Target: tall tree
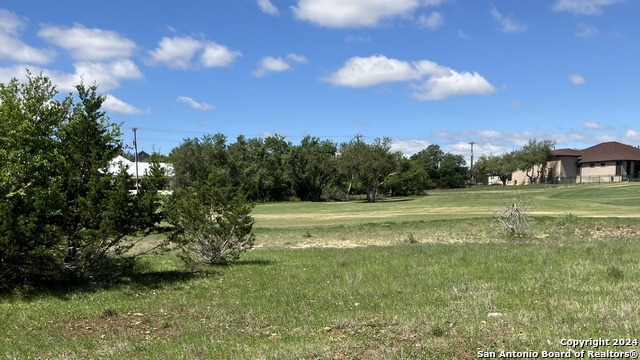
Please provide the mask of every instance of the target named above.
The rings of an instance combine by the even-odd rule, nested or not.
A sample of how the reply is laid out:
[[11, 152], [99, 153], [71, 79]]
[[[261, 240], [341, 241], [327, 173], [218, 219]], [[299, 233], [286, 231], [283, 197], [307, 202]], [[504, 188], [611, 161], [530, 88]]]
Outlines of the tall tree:
[[515, 155], [515, 159], [518, 164], [518, 169], [524, 171], [526, 175], [529, 179], [530, 183], [534, 183], [544, 175], [547, 163], [553, 159], [553, 150], [555, 146], [555, 141], [549, 140], [541, 140], [531, 139]]
[[308, 200], [317, 201], [321, 200], [324, 188], [332, 181], [337, 172], [337, 157], [336, 159], [337, 148], [336, 144], [328, 140], [321, 141], [318, 137], [305, 136], [300, 143], [300, 144], [291, 148], [290, 156], [288, 157], [289, 167], [294, 188], [298, 197], [303, 200]]
[[437, 172], [438, 176], [437, 183], [438, 187], [444, 189], [462, 188], [465, 185], [465, 181], [468, 177], [468, 170], [466, 167], [466, 163], [462, 155], [458, 155], [447, 153], [442, 158]]
[[384, 189], [388, 191], [391, 196], [399, 196], [418, 195], [423, 194], [425, 190], [435, 187], [425, 169], [420, 166], [415, 162], [407, 158], [403, 158], [399, 160], [396, 174], [387, 178], [383, 185]]
[[511, 152], [496, 156], [492, 155], [484, 155], [480, 157], [474, 167], [477, 174], [481, 173], [484, 175], [497, 176], [505, 187], [507, 182], [507, 181], [518, 168], [518, 164], [515, 160], [515, 156], [516, 152]]
[[132, 197], [129, 191], [133, 186], [133, 180], [123, 170], [118, 174], [107, 173], [111, 158], [121, 152], [122, 144], [118, 125], [111, 122], [101, 108], [105, 98], [97, 93], [97, 85], [87, 87], [81, 84], [76, 87], [79, 100], [75, 103], [72, 94], [60, 101], [55, 99], [57, 91], [49, 79], [41, 75], [34, 77], [27, 73], [27, 82], [23, 84], [14, 79], [7, 84], [0, 84], [0, 98], [1, 136], [6, 139], [0, 146], [0, 152], [4, 160], [0, 167], [0, 229], [0, 281], [9, 277], [26, 281], [35, 279], [52, 280], [80, 280], [93, 272], [110, 256], [119, 254], [127, 248], [122, 241], [126, 236], [152, 229], [159, 219], [157, 215], [157, 192], [147, 191]]
[[401, 156], [400, 152], [391, 152], [391, 139], [386, 137], [381, 139], [375, 139], [373, 143], [368, 144], [363, 141], [362, 136], [356, 136], [348, 143], [343, 143], [340, 149], [339, 164], [339, 168], [342, 174], [349, 178], [349, 187], [346, 194], [348, 195], [354, 180], [357, 180], [365, 190], [368, 202], [376, 202], [378, 192], [380, 187], [388, 177], [393, 175]]
[[427, 173], [431, 179], [436, 180], [439, 178], [438, 171], [441, 162], [445, 154], [441, 149], [439, 145], [435, 144], [430, 144], [427, 148], [416, 153], [411, 156], [410, 159], [418, 163]]
[[188, 187], [192, 184], [208, 180], [212, 172], [215, 172], [216, 179], [220, 184], [225, 186], [231, 183], [229, 172], [229, 164], [230, 160], [226, 142], [226, 137], [220, 133], [213, 135], [206, 135], [201, 138], [186, 139], [177, 147], [170, 152], [169, 157], [174, 169], [174, 181], [177, 187]]

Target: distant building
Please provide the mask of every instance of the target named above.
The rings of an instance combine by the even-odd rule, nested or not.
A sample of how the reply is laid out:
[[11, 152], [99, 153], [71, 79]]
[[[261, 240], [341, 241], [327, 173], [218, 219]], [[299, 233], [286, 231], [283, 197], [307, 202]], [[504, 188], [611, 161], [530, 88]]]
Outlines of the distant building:
[[[115, 173], [119, 172], [120, 168], [123, 167], [126, 169], [127, 173], [134, 177], [136, 176], [136, 167], [135, 158], [130, 160], [120, 155], [111, 160], [109, 167], [107, 171], [110, 173]], [[148, 160], [150, 156], [147, 152], [142, 151], [138, 153], [138, 173], [139, 177], [144, 177], [149, 173], [151, 164]], [[173, 166], [168, 163], [159, 163], [160, 167], [164, 168], [167, 176], [173, 176]]]
[[[554, 156], [544, 169], [534, 168], [533, 173], [537, 183], [575, 183], [614, 182], [625, 181], [629, 179], [637, 179], [640, 175], [640, 149], [635, 147], [617, 142], [606, 142], [582, 150], [568, 149], [553, 150]], [[522, 170], [513, 173], [510, 184], [529, 184], [530, 180]]]

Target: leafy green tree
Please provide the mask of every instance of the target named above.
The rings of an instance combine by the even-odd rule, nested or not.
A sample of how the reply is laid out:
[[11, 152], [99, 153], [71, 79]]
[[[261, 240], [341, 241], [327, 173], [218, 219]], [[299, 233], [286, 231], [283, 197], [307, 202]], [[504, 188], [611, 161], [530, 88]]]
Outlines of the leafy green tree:
[[553, 159], [553, 150], [555, 146], [555, 141], [549, 140], [543, 140], [539, 141], [534, 139], [529, 141], [515, 154], [515, 160], [518, 165], [518, 169], [524, 171], [526, 175], [529, 179], [530, 183], [534, 183], [543, 176], [547, 163]]
[[468, 170], [466, 167], [466, 163], [462, 155], [458, 155], [447, 153], [442, 158], [437, 173], [438, 175], [437, 186], [442, 189], [446, 189], [461, 188], [465, 186], [465, 182], [468, 177]]
[[334, 179], [337, 172], [337, 148], [336, 144], [328, 140], [322, 141], [316, 137], [307, 136], [302, 139], [301, 144], [292, 147], [288, 159], [291, 176], [294, 188], [298, 197], [303, 200], [320, 201], [326, 186]]
[[177, 147], [172, 150], [169, 155], [169, 159], [173, 166], [174, 176], [174, 183], [177, 188], [186, 188], [191, 186], [208, 180], [212, 172], [216, 172], [216, 181], [221, 186], [229, 186], [232, 182], [229, 172], [230, 157], [226, 142], [227, 140], [225, 136], [221, 134], [205, 135], [201, 139], [195, 138], [190, 138], [186, 139]]
[[201, 139], [187, 139], [170, 153], [170, 158], [173, 162], [175, 178], [172, 195], [167, 199], [165, 206], [166, 220], [173, 228], [168, 239], [182, 248], [184, 261], [192, 262], [198, 259], [211, 264], [222, 263], [237, 260], [241, 252], [248, 250], [253, 246], [254, 237], [252, 233], [253, 219], [250, 215], [252, 207], [247, 201], [243, 193], [247, 188], [236, 180], [230, 174], [241, 175], [241, 165], [234, 163], [241, 160], [250, 163], [250, 158], [243, 158], [250, 153], [243, 141], [240, 145], [232, 148], [226, 145], [226, 138], [220, 134], [212, 136], [206, 135]]
[[418, 165], [417, 163], [406, 158], [402, 158], [398, 164], [398, 168], [396, 171], [396, 175], [388, 177], [384, 184], [384, 189], [389, 192], [391, 196], [398, 196], [419, 195], [424, 193], [424, 191], [435, 186], [424, 168]]
[[111, 122], [100, 109], [105, 98], [97, 93], [97, 85], [87, 87], [81, 84], [76, 87], [79, 100], [75, 103], [72, 94], [60, 101], [55, 98], [57, 91], [49, 79], [41, 75], [34, 77], [27, 71], [27, 83], [20, 84], [15, 78], [7, 84], [0, 84], [0, 135], [4, 140], [0, 146], [0, 155], [7, 160], [0, 164], [0, 267], [0, 286], [10, 286], [11, 281], [52, 280], [82, 280], [99, 269], [105, 260], [126, 250], [123, 240], [130, 235], [151, 231], [159, 220], [157, 192], [150, 190], [133, 197], [129, 191], [133, 186], [132, 179], [123, 171], [117, 174], [108, 173], [110, 160], [122, 150], [119, 126]]
[[375, 139], [373, 143], [368, 144], [363, 141], [362, 136], [356, 136], [348, 143], [343, 143], [340, 148], [340, 155], [338, 159], [338, 167], [341, 173], [349, 179], [349, 187], [347, 191], [347, 197], [351, 189], [353, 183], [356, 179], [365, 190], [368, 202], [376, 202], [377, 196], [381, 185], [391, 176], [396, 175], [395, 170], [401, 157], [400, 152], [391, 152], [391, 138]]
[[425, 149], [412, 155], [410, 158], [413, 162], [414, 161], [424, 169], [432, 180], [437, 181], [439, 178], [438, 170], [441, 162], [445, 154], [437, 144], [432, 144]]
[[410, 159], [415, 162], [426, 171], [434, 186], [440, 188], [457, 188], [464, 187], [465, 181], [468, 177], [468, 171], [463, 156], [444, 152], [438, 144], [432, 144], [425, 149], [411, 156]]
[[27, 71], [27, 83], [21, 83], [15, 78], [6, 84], [0, 83], [0, 160], [0, 287], [9, 287], [14, 280], [22, 282], [35, 277], [50, 278], [59, 275], [60, 252], [56, 250], [63, 232], [58, 222], [65, 203], [63, 192], [63, 175], [60, 168], [64, 160], [60, 153], [59, 144], [56, 140], [62, 122], [68, 118], [71, 106], [70, 100], [66, 99], [62, 102], [53, 99], [57, 92], [49, 79], [41, 76], [34, 77]]
[[348, 184], [346, 192], [346, 199], [348, 200], [355, 183], [359, 180], [358, 177], [361, 173], [365, 171], [368, 153], [368, 149], [367, 145], [364, 141], [362, 135], [356, 135], [348, 143], [341, 143], [338, 160], [338, 168], [339, 172], [346, 180]]
[[515, 160], [515, 156], [516, 152], [510, 152], [499, 156], [487, 155], [489, 156], [484, 155], [480, 157], [474, 167], [477, 174], [496, 176], [501, 180], [503, 186], [506, 186], [507, 181], [518, 168], [518, 164]]

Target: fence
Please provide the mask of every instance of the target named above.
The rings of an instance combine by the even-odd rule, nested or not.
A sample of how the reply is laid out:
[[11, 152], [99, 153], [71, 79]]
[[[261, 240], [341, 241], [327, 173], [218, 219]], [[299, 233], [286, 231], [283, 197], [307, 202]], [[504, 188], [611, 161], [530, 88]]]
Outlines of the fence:
[[[611, 175], [594, 175], [590, 176], [562, 177], [558, 177], [546, 179], [538, 179], [532, 183], [537, 184], [570, 184], [593, 183], [602, 183], [625, 182], [640, 182], [640, 177], [637, 175], [633, 176]], [[528, 178], [521, 184], [532, 184]]]

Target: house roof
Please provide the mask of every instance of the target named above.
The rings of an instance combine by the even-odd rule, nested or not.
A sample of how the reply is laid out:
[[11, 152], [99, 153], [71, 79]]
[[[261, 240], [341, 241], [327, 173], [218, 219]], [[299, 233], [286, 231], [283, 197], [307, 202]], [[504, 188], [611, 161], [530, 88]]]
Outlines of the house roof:
[[581, 156], [582, 152], [583, 151], [579, 150], [566, 148], [564, 149], [558, 149], [553, 151], [554, 156], [572, 156], [577, 157]]
[[580, 151], [580, 158], [577, 163], [603, 162], [606, 161], [620, 161], [625, 160], [636, 161], [640, 161], [640, 149], [635, 147], [617, 142], [607, 142], [596, 145]]
[[[111, 160], [107, 172], [114, 174], [119, 172], [120, 168], [124, 167], [128, 173], [132, 176], [136, 176], [136, 171], [135, 162], [129, 160], [121, 156], [118, 156]], [[145, 176], [149, 172], [151, 167], [151, 163], [143, 162], [138, 161], [138, 172], [139, 176]], [[159, 163], [160, 167], [165, 169], [168, 176], [173, 176], [173, 165], [166, 163]]]

